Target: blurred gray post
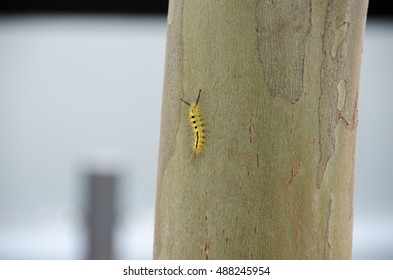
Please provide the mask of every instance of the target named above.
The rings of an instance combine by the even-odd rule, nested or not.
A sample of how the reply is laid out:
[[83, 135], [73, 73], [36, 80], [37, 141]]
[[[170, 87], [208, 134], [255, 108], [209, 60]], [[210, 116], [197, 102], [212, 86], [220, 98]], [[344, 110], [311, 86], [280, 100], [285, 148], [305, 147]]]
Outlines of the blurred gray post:
[[89, 213], [89, 219], [90, 217], [88, 240], [89, 238], [88, 251], [88, 259], [95, 260], [106, 260], [113, 259], [113, 231], [115, 215], [115, 196], [118, 180], [116, 173], [102, 173], [94, 171], [87, 174]]

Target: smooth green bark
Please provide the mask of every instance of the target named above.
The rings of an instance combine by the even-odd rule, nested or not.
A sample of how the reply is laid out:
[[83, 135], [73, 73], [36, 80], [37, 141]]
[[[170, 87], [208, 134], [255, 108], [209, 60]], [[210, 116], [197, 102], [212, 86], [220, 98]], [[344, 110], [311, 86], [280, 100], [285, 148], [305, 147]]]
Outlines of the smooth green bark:
[[[353, 212], [354, 163], [360, 69], [367, 4], [367, 0], [353, 1], [283, 1], [227, 0], [207, 1], [171, 0], [169, 5], [167, 46], [162, 115], [155, 224], [154, 259], [351, 259]], [[206, 143], [202, 154], [189, 161], [192, 152], [193, 136], [188, 117], [188, 108], [179, 98], [194, 102], [200, 88], [202, 92], [199, 103], [202, 117], [205, 121]]]

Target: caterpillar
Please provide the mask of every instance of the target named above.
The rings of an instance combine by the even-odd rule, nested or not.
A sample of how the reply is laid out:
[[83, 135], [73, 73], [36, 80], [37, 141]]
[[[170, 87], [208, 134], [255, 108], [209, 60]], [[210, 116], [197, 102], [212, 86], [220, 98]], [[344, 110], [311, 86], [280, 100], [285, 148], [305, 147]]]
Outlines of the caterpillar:
[[201, 90], [200, 88], [195, 104], [191, 104], [181, 98], [179, 99], [183, 102], [190, 107], [189, 115], [189, 119], [194, 133], [194, 141], [193, 150], [190, 161], [196, 155], [200, 154], [203, 148], [205, 142], [205, 138], [204, 123], [202, 120], [200, 113], [200, 109], [198, 105], [199, 100], [200, 98]]

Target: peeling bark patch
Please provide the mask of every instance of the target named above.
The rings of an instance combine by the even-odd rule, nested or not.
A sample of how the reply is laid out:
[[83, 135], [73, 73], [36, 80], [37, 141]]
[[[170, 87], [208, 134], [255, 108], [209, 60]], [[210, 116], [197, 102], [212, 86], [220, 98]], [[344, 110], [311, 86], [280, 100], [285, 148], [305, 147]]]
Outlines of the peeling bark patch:
[[334, 59], [335, 58], [338, 52], [340, 47], [342, 46], [342, 42], [343, 42], [346, 36], [348, 28], [348, 23], [345, 23], [340, 26], [340, 27], [336, 29], [334, 40], [334, 42], [331, 49], [331, 55]]
[[204, 247], [205, 259], [208, 260], [209, 258], [209, 252], [210, 248], [214, 245], [213, 244], [210, 240], [209, 242], [206, 242]]
[[[320, 140], [319, 138], [320, 156], [318, 163], [316, 179], [317, 180], [316, 184], [318, 189], [320, 189], [322, 185], [324, 174], [326, 170], [328, 162], [335, 151], [335, 137], [334, 132], [335, 126], [330, 125], [329, 121], [327, 121], [325, 117], [320, 117], [324, 114], [320, 112], [319, 132]], [[320, 109], [321, 107], [324, 105], [320, 105]]]
[[345, 128], [352, 129], [352, 127], [346, 117], [344, 112], [343, 111], [339, 111], [338, 114], [338, 120], [341, 120], [344, 124]]
[[297, 166], [292, 167], [291, 171], [291, 175], [290, 177], [285, 183], [281, 192], [282, 194], [287, 191], [288, 191], [289, 186], [291, 186], [297, 176], [299, 172], [300, 166], [302, 165], [298, 164]]
[[338, 121], [342, 121], [344, 124], [345, 128], [349, 129], [353, 129], [354, 128], [348, 120], [348, 118], [347, 118], [344, 110], [347, 96], [346, 81], [344, 80], [340, 80], [338, 83], [337, 87], [338, 95], [337, 110], [338, 108]]
[[[280, 96], [285, 98], [292, 104], [297, 103], [303, 94], [304, 67], [306, 54], [306, 48], [307, 40], [311, 31], [311, 1], [297, 0], [295, 1], [257, 1], [256, 8], [256, 22], [257, 44], [256, 48], [259, 62], [263, 66], [265, 82], [272, 97]], [[309, 11], [305, 15], [304, 11]], [[266, 20], [268, 17], [270, 21]]]
[[[316, 181], [316, 185], [319, 190], [322, 186], [324, 177], [328, 163], [335, 151], [336, 139], [335, 134], [335, 130], [339, 117], [339, 107], [344, 108], [347, 93], [346, 84], [348, 80], [350, 82], [346, 68], [348, 61], [348, 55], [346, 45], [346, 37], [348, 26], [345, 19], [346, 17], [345, 1], [329, 1], [327, 9], [328, 9], [324, 27], [324, 33], [322, 37], [324, 57], [320, 74], [320, 93], [318, 109], [319, 125], [319, 142], [320, 154], [317, 168]], [[341, 14], [337, 15], [337, 11], [341, 11]], [[333, 49], [337, 50], [332, 54]], [[342, 10], [339, 6], [343, 5]]]
[[324, 254], [324, 258], [327, 259], [331, 259], [331, 251], [330, 232], [331, 221], [332, 211], [332, 206], [333, 202], [332, 198], [329, 199], [328, 212], [326, 226], [325, 233], [325, 237]]
[[340, 80], [337, 85], [338, 95], [338, 100], [337, 107], [339, 111], [343, 110], [344, 104], [345, 106], [346, 96], [346, 84], [345, 80]]
[[352, 129], [356, 129], [358, 125], [358, 99], [359, 93], [357, 90], [356, 95], [356, 100], [354, 104], [353, 114], [352, 119]]

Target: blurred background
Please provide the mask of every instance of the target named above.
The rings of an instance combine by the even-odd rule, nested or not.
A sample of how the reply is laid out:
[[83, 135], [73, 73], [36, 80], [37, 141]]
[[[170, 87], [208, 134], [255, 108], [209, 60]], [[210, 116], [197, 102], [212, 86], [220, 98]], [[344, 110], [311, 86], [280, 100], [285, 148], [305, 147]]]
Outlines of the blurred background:
[[[0, 259], [152, 259], [156, 178], [166, 36], [167, 1], [68, 1], [22, 0], [0, 4]], [[393, 94], [393, 23], [388, 2], [370, 0], [369, 13], [366, 29], [359, 109], [355, 186], [355, 220], [353, 236], [353, 259], [393, 259], [393, 150], [391, 146], [393, 142]]]

